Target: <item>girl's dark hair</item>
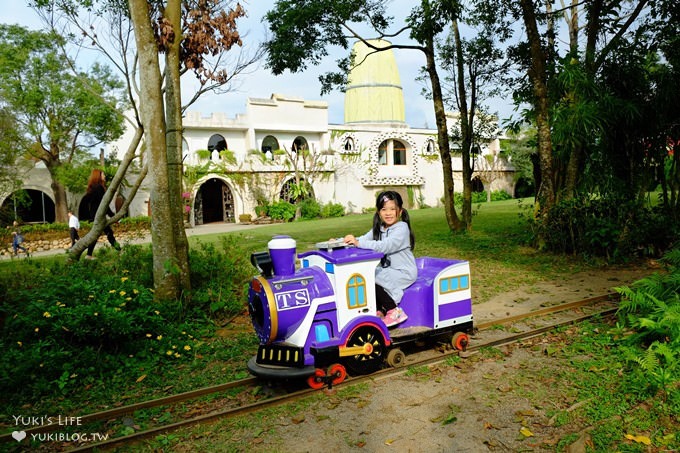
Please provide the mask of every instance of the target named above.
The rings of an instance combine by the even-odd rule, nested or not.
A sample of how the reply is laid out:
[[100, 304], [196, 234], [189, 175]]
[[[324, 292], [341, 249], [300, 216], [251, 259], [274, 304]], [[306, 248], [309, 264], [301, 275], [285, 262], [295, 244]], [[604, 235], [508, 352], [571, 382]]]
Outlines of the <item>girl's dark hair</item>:
[[376, 203], [376, 212], [374, 215], [372, 232], [373, 232], [373, 240], [380, 240], [380, 229], [382, 225], [382, 222], [380, 218], [380, 211], [388, 200], [394, 201], [397, 206], [401, 211], [401, 220], [403, 221], [408, 225], [410, 234], [410, 246], [413, 251], [415, 244], [415, 238], [410, 223], [410, 218], [408, 212], [403, 206], [403, 201], [401, 196], [398, 192], [392, 191], [384, 191], [377, 196]]

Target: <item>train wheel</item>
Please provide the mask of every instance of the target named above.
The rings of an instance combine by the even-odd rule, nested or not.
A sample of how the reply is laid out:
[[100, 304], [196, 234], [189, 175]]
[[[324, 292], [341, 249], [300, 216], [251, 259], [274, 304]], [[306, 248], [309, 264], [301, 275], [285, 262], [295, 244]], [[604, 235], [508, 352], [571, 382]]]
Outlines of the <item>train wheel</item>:
[[454, 349], [461, 351], [465, 351], [469, 343], [468, 335], [462, 332], [457, 332], [452, 336], [451, 343]]
[[325, 381], [326, 374], [324, 370], [320, 369], [316, 369], [314, 373], [307, 379], [307, 383], [310, 388], [317, 390], [323, 388], [325, 384], [324, 379]]
[[347, 375], [346, 369], [343, 365], [339, 364], [334, 364], [329, 367], [328, 372], [328, 376], [332, 377], [331, 384], [333, 385], [337, 385], [344, 381]]
[[347, 347], [363, 347], [367, 353], [363, 353], [352, 356], [346, 358], [346, 364], [351, 373], [356, 374], [370, 374], [380, 369], [384, 360], [385, 352], [385, 341], [380, 331], [376, 327], [364, 325], [358, 328], [350, 335], [347, 343]]
[[394, 348], [389, 351], [387, 357], [386, 361], [389, 366], [396, 368], [404, 365], [405, 359], [405, 353], [398, 348]]

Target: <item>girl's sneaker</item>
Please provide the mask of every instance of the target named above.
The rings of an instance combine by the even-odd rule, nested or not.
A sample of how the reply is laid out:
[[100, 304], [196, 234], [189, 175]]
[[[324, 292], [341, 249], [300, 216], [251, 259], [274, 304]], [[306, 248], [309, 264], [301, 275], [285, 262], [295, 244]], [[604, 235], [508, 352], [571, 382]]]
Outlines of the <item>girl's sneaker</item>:
[[388, 311], [383, 320], [388, 328], [404, 322], [408, 317], [404, 311], [398, 307]]

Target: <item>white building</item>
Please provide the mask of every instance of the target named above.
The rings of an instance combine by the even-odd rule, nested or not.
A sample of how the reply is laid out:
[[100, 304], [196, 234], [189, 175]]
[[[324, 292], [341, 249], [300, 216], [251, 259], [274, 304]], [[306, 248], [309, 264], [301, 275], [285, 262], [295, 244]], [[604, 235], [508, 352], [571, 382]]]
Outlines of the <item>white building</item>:
[[[288, 198], [296, 173], [292, 163], [297, 157], [298, 175], [311, 184], [313, 194], [321, 204], [330, 202], [342, 204], [347, 212], [358, 212], [374, 206], [376, 194], [383, 189], [397, 190], [408, 208], [441, 205], [444, 194], [442, 168], [438, 152], [436, 129], [412, 129], [405, 121], [404, 96], [394, 55], [390, 50], [371, 54], [365, 44], [355, 44], [355, 61], [364, 61], [351, 72], [345, 96], [344, 124], [329, 125], [327, 103], [276, 94], [263, 98], [248, 98], [245, 113], [230, 118], [218, 113], [207, 116], [189, 111], [184, 119], [183, 152], [191, 223], [196, 224], [215, 222], [238, 222], [241, 215], [256, 216], [256, 207], [263, 199], [269, 203]], [[504, 165], [485, 190], [505, 190], [512, 194], [512, 169]], [[129, 215], [148, 215], [148, 190], [142, 188], [130, 205]], [[109, 145], [108, 152], [124, 153], [130, 140], [129, 134]], [[462, 191], [461, 160], [453, 157], [455, 190]], [[495, 156], [499, 150], [499, 140], [494, 139], [481, 146], [485, 153]], [[42, 190], [51, 198], [50, 188], [46, 187]]]

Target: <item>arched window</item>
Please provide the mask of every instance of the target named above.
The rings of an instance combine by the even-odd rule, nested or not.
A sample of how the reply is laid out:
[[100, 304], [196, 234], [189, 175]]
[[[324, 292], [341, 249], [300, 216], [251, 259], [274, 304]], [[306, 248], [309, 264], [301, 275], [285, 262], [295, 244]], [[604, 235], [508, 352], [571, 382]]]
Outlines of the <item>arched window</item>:
[[427, 155], [433, 154], [436, 152], [436, 148], [434, 140], [430, 139], [428, 139], [426, 145], [425, 151]]
[[264, 153], [269, 152], [273, 153], [275, 151], [280, 149], [280, 147], [278, 141], [274, 136], [270, 135], [268, 135], [263, 139], [261, 147], [261, 151]]
[[406, 150], [405, 146], [402, 142], [394, 140], [393, 143], [393, 165], [406, 165]]
[[378, 160], [380, 165], [407, 165], [407, 157], [406, 146], [400, 140], [388, 139], [381, 143], [378, 148]]
[[[280, 192], [280, 200], [284, 200], [295, 204], [298, 200], [293, 196], [294, 192], [295, 180], [296, 179], [292, 178], [287, 181], [283, 185]], [[313, 188], [310, 184], [303, 179], [300, 179], [300, 184], [304, 185], [306, 189], [307, 193], [302, 199], [314, 198]]]
[[361, 308], [367, 305], [366, 284], [365, 278], [359, 274], [353, 274], [349, 279], [346, 287], [348, 308], [351, 309]]
[[349, 152], [354, 151], [354, 140], [350, 137], [346, 138], [346, 139], [343, 147], [345, 152], [346, 151]]
[[379, 164], [382, 165], [387, 165], [387, 160], [388, 148], [389, 140], [381, 143], [378, 149]]
[[215, 151], [219, 152], [227, 149], [227, 144], [226, 140], [221, 134], [215, 134], [210, 137], [208, 144], [208, 151]]
[[184, 165], [191, 164], [189, 157], [189, 147], [187, 142], [183, 137], [182, 142], [182, 161]]
[[300, 136], [297, 136], [292, 144], [291, 151], [296, 152], [303, 150], [308, 150], [309, 148], [307, 141], [304, 137]]

